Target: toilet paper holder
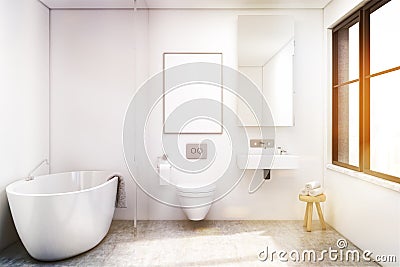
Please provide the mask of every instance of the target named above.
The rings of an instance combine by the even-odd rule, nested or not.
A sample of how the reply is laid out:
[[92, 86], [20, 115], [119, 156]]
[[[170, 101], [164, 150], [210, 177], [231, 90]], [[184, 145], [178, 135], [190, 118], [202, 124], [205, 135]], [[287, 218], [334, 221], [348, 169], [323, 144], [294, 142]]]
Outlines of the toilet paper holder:
[[166, 154], [164, 154], [160, 157], [158, 157], [159, 162], [160, 160], [167, 161], [168, 159]]
[[[160, 181], [160, 185], [169, 185], [170, 179], [171, 179], [171, 175], [170, 170], [171, 172], [171, 166], [169, 162], [166, 154], [162, 154], [164, 155], [160, 157], [157, 157], [157, 172], [159, 176]], [[161, 165], [165, 165], [169, 166], [169, 169], [165, 170], [165, 167], [162, 168], [164, 168], [162, 171]]]
[[166, 154], [163, 154], [163, 156], [157, 157], [157, 168], [159, 172], [160, 163], [161, 164], [169, 164], [168, 159]]

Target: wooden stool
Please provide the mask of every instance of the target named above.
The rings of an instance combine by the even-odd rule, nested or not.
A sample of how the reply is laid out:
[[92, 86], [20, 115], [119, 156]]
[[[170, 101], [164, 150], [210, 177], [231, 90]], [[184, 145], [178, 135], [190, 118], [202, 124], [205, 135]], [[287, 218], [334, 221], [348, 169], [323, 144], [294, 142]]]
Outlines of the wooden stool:
[[324, 202], [326, 199], [326, 195], [322, 194], [314, 197], [312, 196], [307, 196], [299, 195], [299, 200], [302, 201], [307, 202], [307, 204], [304, 218], [304, 222], [303, 227], [307, 227], [307, 231], [310, 232], [311, 230], [312, 219], [313, 209], [313, 203], [315, 203], [321, 225], [323, 230], [326, 230], [326, 225], [323, 216], [322, 211], [320, 206], [320, 202]]

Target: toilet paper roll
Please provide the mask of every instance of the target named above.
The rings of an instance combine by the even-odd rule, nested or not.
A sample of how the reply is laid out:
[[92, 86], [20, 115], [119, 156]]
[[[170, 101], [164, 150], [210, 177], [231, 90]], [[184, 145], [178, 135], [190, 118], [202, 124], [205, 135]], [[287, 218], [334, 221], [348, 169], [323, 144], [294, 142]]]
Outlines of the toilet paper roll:
[[171, 165], [167, 163], [161, 163], [159, 164], [158, 165], [158, 171], [160, 179], [160, 183], [161, 185], [165, 185], [169, 183], [171, 179]]

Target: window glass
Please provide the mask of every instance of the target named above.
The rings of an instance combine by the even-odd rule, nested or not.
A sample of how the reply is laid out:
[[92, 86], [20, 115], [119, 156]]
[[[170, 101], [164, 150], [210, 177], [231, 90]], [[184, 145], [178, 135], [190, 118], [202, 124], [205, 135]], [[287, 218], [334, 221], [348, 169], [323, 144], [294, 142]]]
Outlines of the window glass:
[[355, 166], [359, 166], [359, 83], [355, 82], [338, 88], [338, 132], [338, 161], [344, 163]]
[[[346, 19], [334, 29], [333, 42], [334, 55], [333, 62], [334, 73], [333, 82], [333, 116], [334, 122], [332, 135], [333, 153], [332, 157], [334, 163], [352, 169], [374, 174], [378, 177], [400, 183], [400, 125], [398, 117], [400, 113], [400, 7], [400, 0], [366, 1], [366, 5]], [[360, 72], [363, 68], [370, 73], [365, 73], [364, 82], [360, 82]], [[360, 38], [360, 28], [365, 30], [365, 36], [370, 38]], [[366, 122], [360, 126], [360, 117]], [[360, 146], [360, 137], [364, 137], [361, 148]], [[360, 102], [366, 105], [360, 110]], [[362, 61], [359, 55], [365, 55]], [[359, 162], [360, 157], [364, 162]], [[360, 95], [366, 98], [360, 99]]]
[[400, 65], [400, 0], [392, 0], [372, 13], [370, 15], [370, 73], [372, 74], [396, 67]]
[[358, 79], [359, 77], [359, 24], [358, 22], [348, 28], [343, 28], [338, 31], [337, 36], [338, 44], [337, 42], [338, 56], [337, 62], [338, 70], [337, 77], [338, 85], [348, 81]]
[[400, 71], [396, 71], [381, 75], [371, 78], [370, 83], [370, 168], [371, 170], [395, 176], [400, 177], [400, 125], [399, 121], [400, 107], [399, 103], [400, 97]]

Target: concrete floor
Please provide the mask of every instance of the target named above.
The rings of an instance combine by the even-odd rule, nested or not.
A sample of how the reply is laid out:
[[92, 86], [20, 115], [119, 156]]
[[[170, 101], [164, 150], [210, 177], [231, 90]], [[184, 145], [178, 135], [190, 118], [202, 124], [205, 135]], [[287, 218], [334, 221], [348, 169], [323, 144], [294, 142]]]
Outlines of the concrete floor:
[[[337, 240], [345, 238], [329, 226], [326, 231], [322, 231], [318, 221], [313, 221], [313, 232], [306, 232], [301, 221], [203, 221], [199, 222], [183, 221], [139, 221], [136, 233], [132, 221], [113, 221], [110, 231], [103, 241], [90, 251], [69, 259], [49, 263], [37, 261], [30, 257], [20, 242], [15, 243], [0, 253], [0, 266], [161, 266], [308, 266], [312, 265], [327, 266], [377, 266], [371, 262], [366, 262], [331, 260], [326, 253], [324, 261], [294, 261], [289, 258], [290, 251], [297, 250], [300, 254], [300, 259], [304, 250], [315, 250], [318, 259], [322, 250], [331, 248], [340, 251], [337, 246]], [[288, 259], [287, 263], [280, 261], [276, 252], [272, 261], [271, 256], [263, 262], [259, 260], [258, 255], [268, 247], [268, 252], [284, 250], [288, 253], [284, 258]], [[360, 250], [348, 241], [347, 247], [342, 250], [344, 255], [347, 250]], [[265, 253], [260, 256], [265, 258]]]

